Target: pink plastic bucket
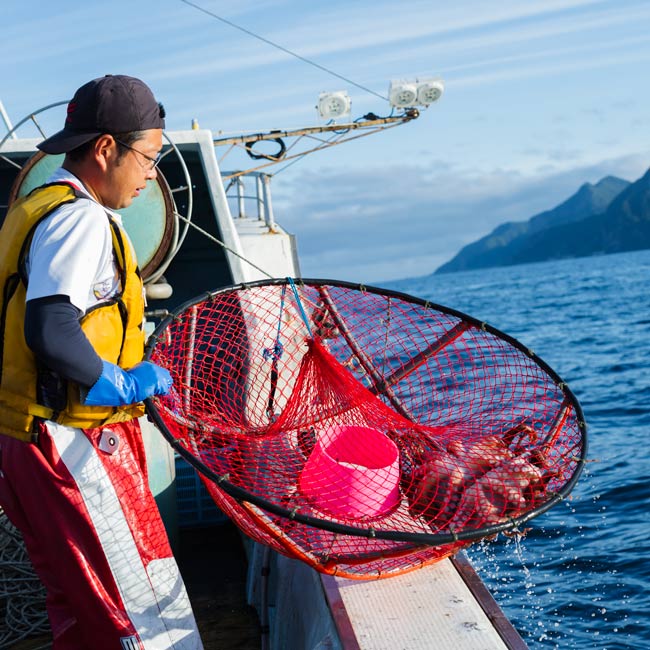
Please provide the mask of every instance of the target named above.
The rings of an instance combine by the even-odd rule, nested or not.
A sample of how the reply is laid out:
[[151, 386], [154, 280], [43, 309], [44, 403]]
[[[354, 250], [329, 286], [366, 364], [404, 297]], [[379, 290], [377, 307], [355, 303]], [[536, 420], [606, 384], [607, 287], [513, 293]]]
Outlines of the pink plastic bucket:
[[355, 519], [376, 517], [387, 513], [399, 503], [399, 453], [397, 447], [386, 435], [374, 429], [360, 426], [334, 426], [321, 433], [301, 474], [299, 484], [301, 492], [320, 510], [339, 518], [351, 518]]

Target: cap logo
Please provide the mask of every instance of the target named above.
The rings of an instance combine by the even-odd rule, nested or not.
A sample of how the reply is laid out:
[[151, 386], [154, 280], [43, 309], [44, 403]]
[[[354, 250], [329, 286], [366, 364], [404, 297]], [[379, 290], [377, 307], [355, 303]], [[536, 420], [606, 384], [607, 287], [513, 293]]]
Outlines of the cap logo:
[[72, 114], [76, 109], [77, 105], [75, 101], [71, 101], [68, 105], [67, 110], [67, 116], [65, 122], [67, 124], [71, 123], [72, 119]]

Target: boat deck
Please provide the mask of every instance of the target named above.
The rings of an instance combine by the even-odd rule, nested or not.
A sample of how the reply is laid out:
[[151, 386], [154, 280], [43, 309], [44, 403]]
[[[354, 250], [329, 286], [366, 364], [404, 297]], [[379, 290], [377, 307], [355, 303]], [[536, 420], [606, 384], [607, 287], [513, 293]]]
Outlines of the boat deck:
[[254, 608], [246, 603], [246, 559], [240, 534], [233, 524], [225, 523], [218, 526], [181, 530], [177, 558], [194, 611], [204, 645], [204, 650], [258, 650], [261, 646], [261, 631], [258, 617]]

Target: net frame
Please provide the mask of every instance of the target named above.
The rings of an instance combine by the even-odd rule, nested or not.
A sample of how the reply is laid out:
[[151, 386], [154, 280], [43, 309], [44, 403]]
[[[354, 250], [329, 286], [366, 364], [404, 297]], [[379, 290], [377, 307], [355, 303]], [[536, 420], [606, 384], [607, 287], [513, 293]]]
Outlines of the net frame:
[[[228, 286], [195, 298], [178, 307], [156, 327], [147, 344], [145, 358], [151, 359], [159, 343], [164, 341], [172, 324], [193, 308], [206, 301], [212, 301], [224, 294], [263, 287], [291, 287], [295, 289], [316, 288], [325, 297], [329, 288], [344, 289], [391, 298], [458, 319], [458, 324], [432, 345], [443, 347], [470, 328], [479, 329], [503, 341], [524, 355], [545, 374], [562, 393], [565, 405], [563, 418], [572, 410], [581, 436], [573, 473], [560, 489], [534, 508], [500, 522], [478, 528], [444, 532], [416, 532], [401, 530], [390, 530], [361, 521], [354, 525], [303, 512], [296, 508], [287, 507], [234, 484], [227, 473], [217, 473], [202, 460], [196, 449], [188, 449], [186, 442], [172, 433], [159, 409], [160, 398], [145, 400], [148, 414], [173, 448], [206, 479], [242, 506], [249, 520], [242, 528], [246, 532], [249, 525], [257, 526], [265, 513], [316, 529], [338, 534], [405, 544], [404, 554], [413, 553], [424, 547], [447, 547], [435, 559], [439, 559], [472, 542], [504, 532], [521, 530], [522, 526], [566, 498], [576, 484], [586, 460], [587, 448], [586, 426], [581, 407], [572, 391], [556, 372], [530, 349], [513, 337], [486, 323], [457, 310], [400, 292], [376, 287], [334, 280], [278, 278]], [[299, 557], [324, 572], [334, 572], [301, 552], [283, 539], [284, 533], [264, 521], [264, 535], [257, 541], [268, 542], [268, 537], [276, 537], [274, 547], [281, 552]], [[398, 411], [399, 399], [394, 400], [390, 395], [390, 386], [386, 386], [384, 395]], [[346, 337], [344, 322], [334, 322], [342, 336]], [[374, 377], [376, 391], [381, 391], [382, 379]], [[296, 292], [297, 304], [301, 306], [301, 299]], [[363, 355], [361, 350], [359, 356], [363, 366]], [[423, 559], [419, 564], [426, 564], [429, 560]]]

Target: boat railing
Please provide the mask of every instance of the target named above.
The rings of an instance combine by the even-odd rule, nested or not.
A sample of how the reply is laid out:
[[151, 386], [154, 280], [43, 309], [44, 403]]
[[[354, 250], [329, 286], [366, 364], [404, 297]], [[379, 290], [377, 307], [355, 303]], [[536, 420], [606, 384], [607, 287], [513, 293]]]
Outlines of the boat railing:
[[258, 221], [263, 221], [270, 231], [275, 231], [275, 224], [270, 187], [271, 175], [263, 172], [254, 171], [244, 173], [234, 172], [222, 172], [225, 185], [226, 195], [231, 200], [236, 201], [237, 209], [232, 211], [234, 218], [240, 219], [248, 218], [247, 205], [254, 204], [253, 209]]

